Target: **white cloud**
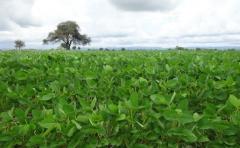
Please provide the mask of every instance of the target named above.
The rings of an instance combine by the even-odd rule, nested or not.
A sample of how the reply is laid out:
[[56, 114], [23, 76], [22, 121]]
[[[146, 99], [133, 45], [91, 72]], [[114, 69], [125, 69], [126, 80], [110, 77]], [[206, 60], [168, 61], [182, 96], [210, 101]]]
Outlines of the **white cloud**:
[[31, 9], [32, 11], [32, 7], [34, 0], [9, 0], [5, 1], [0, 1], [0, 19], [1, 17], [0, 26], [0, 31], [3, 30], [8, 30], [14, 27], [18, 26], [22, 27], [26, 27], [34, 25], [36, 25], [36, 23], [32, 16]]
[[177, 6], [177, 4], [182, 0], [110, 0], [111, 3], [119, 9], [129, 11], [167, 11], [171, 10]]
[[83, 32], [89, 35], [93, 38], [92, 46], [102, 47], [105, 46], [159, 46], [166, 47], [180, 45], [180, 46], [211, 45], [217, 46], [220, 45], [237, 45], [238, 41], [240, 44], [240, 10], [238, 7], [240, 3], [238, 0], [174, 0], [100, 0], [13, 0], [0, 2], [0, 42], [11, 42], [16, 39], [24, 39], [27, 43], [28, 47], [42, 47], [42, 39], [46, 37], [49, 32], [55, 29], [56, 25], [62, 21], [73, 20], [78, 22]]

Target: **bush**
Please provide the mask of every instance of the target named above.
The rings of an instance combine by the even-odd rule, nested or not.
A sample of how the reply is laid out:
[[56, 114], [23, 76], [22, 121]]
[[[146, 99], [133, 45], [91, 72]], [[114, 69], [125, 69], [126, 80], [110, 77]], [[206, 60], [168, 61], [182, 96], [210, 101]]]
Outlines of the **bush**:
[[75, 46], [73, 46], [72, 49], [75, 50], [78, 48]]
[[178, 50], [185, 50], [185, 48], [177, 46], [176, 47], [175, 49]]
[[121, 51], [126, 51], [126, 48], [121, 48]]

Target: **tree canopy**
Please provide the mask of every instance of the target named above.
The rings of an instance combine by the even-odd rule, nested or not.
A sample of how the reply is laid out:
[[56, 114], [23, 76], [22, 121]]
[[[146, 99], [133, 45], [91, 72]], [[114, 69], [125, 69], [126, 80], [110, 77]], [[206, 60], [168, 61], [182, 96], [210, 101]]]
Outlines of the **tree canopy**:
[[56, 43], [61, 42], [61, 46], [66, 49], [69, 50], [70, 50], [72, 45], [81, 45], [83, 46], [88, 44], [91, 42], [91, 38], [84, 34], [81, 34], [80, 32], [80, 28], [78, 24], [76, 22], [72, 21], [68, 21], [58, 24], [56, 31], [50, 32], [47, 38], [43, 40], [43, 43], [46, 44], [51, 43], [49, 42]]
[[16, 49], [20, 49], [24, 47], [25, 47], [25, 45], [24, 41], [20, 40], [17, 40], [13, 43], [15, 43], [15, 47]]

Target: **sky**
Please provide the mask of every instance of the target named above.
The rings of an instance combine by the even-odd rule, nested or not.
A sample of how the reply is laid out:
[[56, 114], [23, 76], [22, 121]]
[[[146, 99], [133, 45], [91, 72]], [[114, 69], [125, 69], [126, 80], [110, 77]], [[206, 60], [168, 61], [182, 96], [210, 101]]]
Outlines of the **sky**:
[[81, 33], [86, 34], [92, 38], [91, 47], [161, 47], [165, 48], [178, 46], [189, 47], [210, 47], [233, 46], [240, 46], [240, 0], [0, 0], [0, 49], [9, 48], [14, 48], [14, 40], [20, 39], [26, 42], [26, 48], [50, 48], [59, 46], [57, 45], [43, 45], [42, 40], [47, 37], [48, 33], [56, 29], [57, 24], [69, 20], [76, 21], [79, 25], [81, 29]]

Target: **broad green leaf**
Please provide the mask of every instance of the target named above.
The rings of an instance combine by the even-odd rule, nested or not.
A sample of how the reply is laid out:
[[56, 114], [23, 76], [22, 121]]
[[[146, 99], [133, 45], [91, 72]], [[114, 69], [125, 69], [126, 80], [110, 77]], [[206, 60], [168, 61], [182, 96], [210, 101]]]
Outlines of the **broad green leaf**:
[[89, 117], [86, 115], [78, 115], [76, 120], [82, 123], [89, 123]]
[[13, 136], [12, 138], [12, 136], [8, 136], [0, 134], [0, 142], [5, 142], [12, 141]]
[[82, 126], [74, 120], [71, 120], [72, 123], [75, 124], [76, 127], [79, 131], [82, 127]]
[[201, 143], [205, 142], [209, 142], [211, 140], [207, 137], [203, 136], [198, 138], [198, 142], [202, 142]]
[[111, 113], [116, 114], [114, 113], [118, 113], [118, 106], [114, 104], [110, 104], [109, 103], [108, 108], [110, 112]]
[[234, 95], [230, 95], [228, 99], [229, 99], [229, 101], [234, 107], [239, 108], [240, 108], [240, 100], [236, 97]]
[[75, 112], [74, 106], [70, 104], [63, 104], [63, 108], [62, 108], [65, 113], [70, 116], [74, 116]]
[[192, 131], [188, 129], [177, 128], [175, 129], [170, 129], [172, 130], [168, 131], [168, 134], [174, 136], [178, 136], [178, 138], [184, 140], [184, 141], [192, 143], [192, 142], [196, 142], [198, 138], [197, 137]]
[[12, 120], [12, 117], [7, 113], [9, 112], [2, 112], [0, 115], [0, 119], [3, 121], [8, 122]]
[[141, 77], [139, 79], [140, 84], [147, 84], [148, 82], [145, 78]]
[[168, 102], [164, 96], [157, 94], [153, 95], [150, 96], [150, 97], [153, 102], [158, 105], [168, 105], [169, 102]]
[[19, 136], [20, 135], [24, 135], [24, 136], [28, 134], [28, 133], [31, 129], [31, 126], [28, 124], [24, 125], [20, 125], [16, 127], [18, 131]]
[[137, 92], [133, 92], [130, 97], [130, 101], [132, 106], [134, 107], [138, 107], [139, 103], [139, 97]]
[[193, 115], [187, 112], [183, 112], [182, 110], [178, 109], [175, 110], [168, 110], [164, 111], [163, 115], [166, 120], [173, 121], [178, 121], [178, 122], [183, 124], [195, 122], [194, 121]]
[[39, 100], [44, 101], [48, 101], [54, 98], [55, 96], [55, 94], [51, 93], [48, 94], [41, 97], [40, 98]]
[[170, 66], [167, 64], [166, 63], [165, 67], [168, 72], [171, 70]]
[[28, 74], [26, 72], [22, 71], [17, 71], [19, 72], [16, 72], [15, 76], [17, 80], [21, 80], [19, 81], [23, 80], [27, 80], [28, 76]]
[[117, 121], [121, 121], [126, 120], [126, 115], [125, 114], [121, 114], [117, 119]]
[[40, 122], [39, 125], [44, 128], [48, 129], [52, 128], [56, 128], [60, 129], [61, 127], [62, 126], [58, 123], [50, 123]]
[[34, 136], [33, 136], [29, 139], [28, 144], [29, 146], [40, 145], [44, 144], [44, 138], [42, 136], [38, 135]]
[[25, 111], [21, 109], [17, 108], [15, 111], [15, 115], [20, 121], [24, 121], [26, 117], [25, 115]]
[[104, 69], [106, 72], [110, 72], [114, 70], [113, 69], [110, 65], [106, 65], [105, 67], [104, 65]]
[[238, 125], [240, 125], [240, 111], [237, 111], [233, 112], [230, 116], [231, 121], [235, 124]]
[[68, 137], [72, 137], [75, 132], [77, 131], [77, 128], [76, 127], [72, 127], [72, 129], [71, 127], [67, 134]]

